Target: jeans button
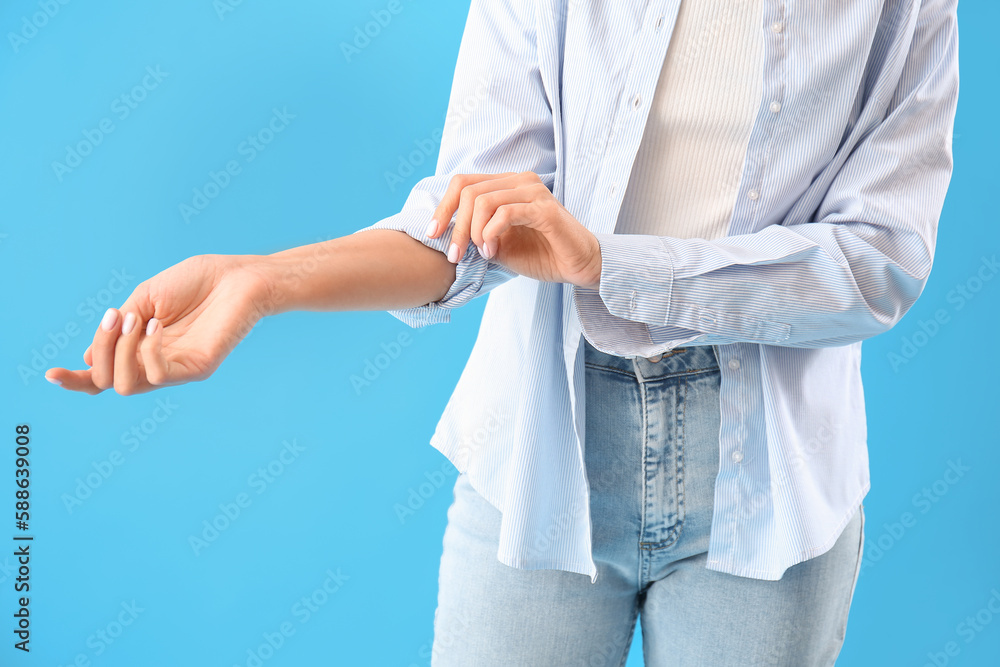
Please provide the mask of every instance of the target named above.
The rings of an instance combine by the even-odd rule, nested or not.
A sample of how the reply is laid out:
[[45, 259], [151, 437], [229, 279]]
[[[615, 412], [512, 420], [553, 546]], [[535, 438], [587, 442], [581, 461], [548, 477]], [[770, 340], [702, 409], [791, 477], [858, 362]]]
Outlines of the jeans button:
[[646, 358], [648, 359], [646, 360], [654, 363], [658, 362], [662, 357], [664, 355], [660, 354], [655, 356]]

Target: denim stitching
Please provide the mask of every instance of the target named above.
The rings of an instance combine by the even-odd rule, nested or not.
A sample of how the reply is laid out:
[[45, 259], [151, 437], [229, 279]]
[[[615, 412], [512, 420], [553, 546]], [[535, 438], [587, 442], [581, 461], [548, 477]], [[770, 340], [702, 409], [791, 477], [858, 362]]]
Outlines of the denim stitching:
[[[678, 371], [650, 379], [646, 379], [646, 382], [654, 382], [673, 378], [690, 376], [695, 374], [719, 371], [717, 366], [705, 367], [707, 368], [690, 369]], [[585, 362], [585, 367], [597, 370], [602, 370], [619, 374], [628, 377], [638, 379], [635, 372], [629, 372], [618, 368], [607, 366], [594, 362]]]
[[634, 372], [628, 372], [618, 368], [603, 365], [592, 362], [585, 362], [585, 367], [620, 374], [630, 378], [637, 379]]
[[[647, 496], [648, 492], [647, 479], [648, 424], [648, 408], [647, 401], [648, 393], [644, 383], [636, 377], [639, 385], [641, 413], [642, 419], [642, 437], [641, 466], [642, 492], [641, 515], [639, 537], [640, 555], [639, 587], [648, 574], [649, 562], [641, 555], [645, 544], [642, 540], [647, 524]], [[638, 365], [633, 361], [634, 366]]]
[[686, 417], [688, 382], [681, 382], [682, 398], [679, 413], [680, 424], [676, 447], [676, 484], [678, 520], [677, 525], [677, 537], [679, 537], [683, 529], [685, 519], [684, 474], [684, 464]]

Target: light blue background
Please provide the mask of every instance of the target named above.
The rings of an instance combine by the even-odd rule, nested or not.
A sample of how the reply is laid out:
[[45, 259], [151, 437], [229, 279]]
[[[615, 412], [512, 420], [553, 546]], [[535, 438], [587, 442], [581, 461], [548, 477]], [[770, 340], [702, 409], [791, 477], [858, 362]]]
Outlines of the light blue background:
[[[401, 2], [402, 10], [349, 61], [341, 49], [387, 0], [243, 2], [220, 16], [211, 0], [166, 3], [67, 3], [21, 44], [10, 41], [40, 4], [13, 0], [0, 4], [0, 129], [0, 279], [2, 283], [2, 419], [0, 423], [0, 544], [13, 536], [14, 424], [32, 426], [32, 653], [27, 657], [12, 649], [13, 557], [0, 559], [0, 665], [69, 665], [80, 654], [99, 666], [238, 665], [286, 620], [296, 630], [264, 665], [428, 665], [436, 596], [437, 570], [454, 473], [427, 442], [473, 345], [485, 298], [454, 312], [452, 324], [412, 330], [384, 312], [286, 314], [261, 323], [208, 381], [126, 398], [109, 391], [95, 398], [67, 392], [23, 371], [39, 353], [47, 363], [78, 368], [103, 308], [120, 304], [138, 282], [189, 256], [202, 253], [266, 253], [347, 234], [398, 211], [411, 185], [432, 171], [468, 2]], [[1000, 614], [969, 635], [958, 627], [1000, 592], [997, 382], [996, 326], [1000, 279], [990, 280], [960, 310], [948, 295], [1000, 250], [997, 213], [989, 191], [996, 192], [997, 4], [967, 0], [960, 7], [962, 83], [955, 137], [956, 174], [942, 215], [935, 266], [923, 296], [896, 328], [863, 344], [873, 487], [865, 502], [868, 563], [859, 582], [840, 665], [925, 665], [951, 641], [961, 651], [946, 664], [980, 666], [1000, 664]], [[231, 159], [243, 170], [188, 224], [178, 208]], [[51, 165], [107, 117], [115, 128], [61, 181]], [[242, 492], [252, 503], [197, 556], [188, 541]], [[405, 331], [411, 340], [371, 385], [356, 392], [349, 379]], [[252, 162], [239, 149], [240, 142], [267, 125], [276, 107], [296, 116]], [[124, 461], [71, 512], [63, 499], [117, 449]], [[348, 578], [304, 623], [293, 605], [322, 586], [328, 569]], [[305, 449], [263, 488], [248, 478], [293, 440]], [[148, 66], [168, 73], [124, 119], [113, 101], [142, 83]], [[950, 318], [896, 369], [889, 361], [940, 308]], [[98, 655], [96, 636], [133, 600], [143, 611]], [[393, 509], [424, 483], [430, 498], [402, 523]], [[951, 461], [970, 468], [955, 484], [941, 482]], [[133, 452], [122, 438], [134, 426], [149, 433]], [[638, 635], [628, 665], [642, 664]], [[386, 172], [406, 175], [393, 191]], [[414, 173], [398, 172], [400, 162], [416, 163]], [[936, 502], [914, 498], [926, 486]], [[892, 528], [909, 511], [912, 525]]]

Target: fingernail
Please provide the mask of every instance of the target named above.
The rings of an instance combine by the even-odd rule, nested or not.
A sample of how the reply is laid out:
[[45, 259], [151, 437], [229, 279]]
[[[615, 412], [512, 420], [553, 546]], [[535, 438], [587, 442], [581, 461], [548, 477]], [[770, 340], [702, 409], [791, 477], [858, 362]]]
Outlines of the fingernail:
[[149, 336], [153, 334], [156, 328], [157, 321], [156, 318], [151, 318], [148, 323], [146, 329], [146, 335]]
[[489, 260], [493, 255], [494, 250], [492, 246], [488, 242], [484, 242], [484, 249], [485, 253], [484, 257]]
[[123, 323], [122, 330], [122, 334], [125, 335], [129, 334], [134, 328], [136, 321], [136, 316], [133, 312], [128, 312], [125, 316]]
[[432, 219], [427, 228], [426, 236], [431, 237], [436, 229], [437, 223], [435, 219]]
[[62, 381], [56, 378], [48, 377], [50, 376], [45, 376], [45, 379], [51, 383], [55, 385], [60, 386], [62, 383]]
[[101, 323], [101, 327], [104, 331], [109, 332], [113, 329], [117, 321], [118, 317], [117, 311], [112, 308], [109, 308], [103, 317]]
[[451, 263], [457, 263], [459, 256], [459, 248], [456, 243], [453, 242], [450, 246], [447, 258]]

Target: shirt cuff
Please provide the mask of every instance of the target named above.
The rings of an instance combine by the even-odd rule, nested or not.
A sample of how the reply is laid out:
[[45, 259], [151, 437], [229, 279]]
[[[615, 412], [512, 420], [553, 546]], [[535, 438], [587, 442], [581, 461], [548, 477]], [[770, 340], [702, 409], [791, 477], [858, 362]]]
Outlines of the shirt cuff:
[[602, 264], [599, 290], [573, 286], [573, 297], [583, 336], [597, 349], [608, 354], [627, 357], [637, 356], [652, 357], [685, 344], [703, 342], [707, 337], [700, 332], [673, 326], [656, 326], [655, 323], [665, 323], [669, 310], [669, 291], [672, 284], [672, 262], [660, 240], [656, 236], [595, 233], [601, 248]]
[[[619, 326], [630, 340], [637, 338], [642, 344], [648, 338], [657, 350], [668, 344], [687, 343], [701, 345], [746, 342], [778, 343], [789, 336], [789, 325], [751, 317], [737, 312], [725, 312], [718, 309], [711, 294], [727, 287], [725, 283], [714, 283], [704, 276], [695, 282], [687, 276], [683, 285], [675, 280], [678, 258], [689, 243], [685, 240], [653, 235], [595, 233], [601, 248], [602, 258], [601, 280], [598, 294], [609, 315], [619, 318]], [[646, 324], [645, 332], [623, 322]], [[590, 311], [596, 308], [588, 303]]]
[[658, 236], [647, 235], [595, 233], [600, 246], [602, 263], [599, 291], [599, 295], [610, 313], [617, 317], [654, 326], [667, 324], [670, 307], [670, 295], [673, 283], [673, 261]]
[[[440, 300], [411, 308], [386, 310], [390, 314], [413, 328], [417, 328], [431, 324], [449, 322], [451, 310], [490, 290], [494, 287], [517, 275], [499, 264], [483, 258], [474, 242], [470, 239], [463, 255], [456, 266], [456, 278], [445, 294]], [[426, 237], [426, 230], [433, 211], [412, 210], [401, 212], [355, 232], [359, 233], [371, 229], [393, 229], [405, 232], [425, 245], [435, 249], [446, 255], [454, 230], [455, 220], [451, 221], [446, 230], [434, 238]]]

